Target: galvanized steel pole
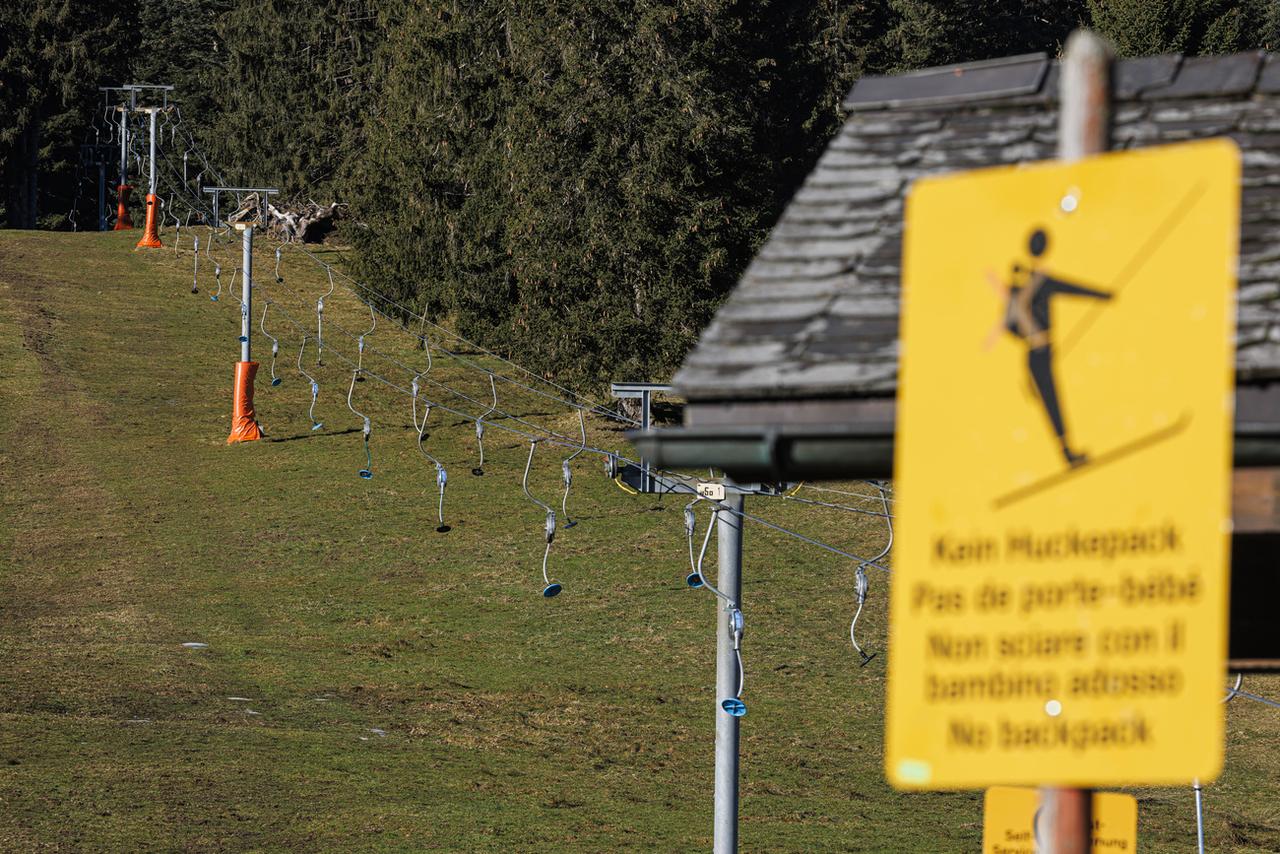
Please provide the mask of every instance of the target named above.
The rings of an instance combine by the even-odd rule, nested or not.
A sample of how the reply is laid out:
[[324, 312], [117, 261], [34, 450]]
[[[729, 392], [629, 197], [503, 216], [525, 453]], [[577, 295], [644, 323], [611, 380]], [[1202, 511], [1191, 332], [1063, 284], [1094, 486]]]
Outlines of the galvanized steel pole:
[[245, 224], [242, 230], [242, 291], [241, 362], [251, 362], [251, 325], [252, 263], [253, 224]]
[[119, 185], [127, 185], [128, 157], [129, 133], [129, 117], [131, 114], [130, 109], [122, 105], [119, 109], [121, 116], [121, 140], [120, 163]]
[[[736, 854], [738, 848], [739, 776], [739, 718], [731, 715], [720, 706], [721, 700], [737, 696], [739, 689], [739, 673], [734, 634], [729, 624], [726, 606], [718, 596], [715, 600], [717, 635], [715, 718], [714, 828], [713, 854]], [[728, 489], [715, 513], [718, 532], [718, 572], [716, 587], [741, 608], [742, 516], [744, 499], [741, 493]]]
[[158, 108], [149, 108], [150, 122], [149, 165], [150, 174], [149, 177], [149, 187], [148, 194], [154, 196], [157, 188], [156, 160], [157, 152], [157, 122]]
[[[1110, 72], [1113, 52], [1105, 40], [1088, 30], [1077, 30], [1069, 37], [1062, 62], [1061, 75], [1058, 158], [1070, 162], [1103, 152], [1109, 147]], [[1064, 787], [1043, 787], [1041, 791], [1041, 805], [1045, 835], [1044, 854], [1088, 854], [1092, 849], [1092, 793], [1091, 789]]]
[[1205, 854], [1205, 839], [1202, 786], [1198, 778], [1193, 781], [1194, 796], [1196, 815], [1197, 849], [1197, 854]]

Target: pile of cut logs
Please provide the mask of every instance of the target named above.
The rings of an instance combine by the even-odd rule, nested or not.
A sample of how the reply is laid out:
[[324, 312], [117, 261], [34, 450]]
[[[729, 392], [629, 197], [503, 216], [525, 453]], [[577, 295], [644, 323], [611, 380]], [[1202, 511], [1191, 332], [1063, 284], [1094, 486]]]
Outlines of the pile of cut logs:
[[[264, 220], [269, 233], [285, 242], [321, 243], [335, 227], [336, 221], [340, 219], [345, 206], [335, 202], [322, 206], [313, 201], [277, 206], [267, 200]], [[257, 193], [251, 193], [243, 198], [241, 205], [235, 212], [226, 218], [227, 222], [233, 223], [259, 219], [262, 201]]]

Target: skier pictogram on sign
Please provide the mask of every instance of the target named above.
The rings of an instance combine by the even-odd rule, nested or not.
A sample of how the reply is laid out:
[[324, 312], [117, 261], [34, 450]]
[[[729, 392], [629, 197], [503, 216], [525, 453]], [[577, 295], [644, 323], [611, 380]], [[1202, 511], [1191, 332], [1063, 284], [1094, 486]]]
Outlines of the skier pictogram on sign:
[[1239, 156], [1231, 141], [1218, 140], [1055, 163], [955, 174], [916, 182], [908, 198], [903, 260], [902, 351], [895, 450], [898, 511], [886, 745], [886, 773], [905, 788], [964, 788], [997, 784], [1107, 785], [1179, 783], [1216, 776], [1222, 751], [1221, 668], [1226, 655], [1226, 606], [1234, 355], [1234, 278], [1239, 212]]

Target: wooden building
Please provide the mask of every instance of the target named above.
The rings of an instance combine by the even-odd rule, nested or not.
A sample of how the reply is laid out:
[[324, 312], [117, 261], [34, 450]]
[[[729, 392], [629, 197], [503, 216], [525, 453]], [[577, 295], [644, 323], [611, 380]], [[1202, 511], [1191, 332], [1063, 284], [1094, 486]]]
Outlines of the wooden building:
[[[675, 390], [687, 400], [684, 428], [632, 436], [645, 459], [666, 468], [715, 466], [739, 482], [891, 477], [898, 362], [898, 318], [904, 197], [912, 181], [922, 176], [1054, 158], [1057, 149], [1059, 65], [1042, 53], [860, 80], [844, 102], [850, 116], [784, 211], [769, 237], [674, 378]], [[1280, 55], [1249, 53], [1216, 57], [1163, 56], [1117, 61], [1112, 71], [1110, 148], [1120, 150], [1228, 135], [1240, 146], [1243, 164], [1238, 306], [1235, 507], [1232, 659], [1261, 657], [1272, 633], [1262, 617], [1244, 614], [1247, 604], [1280, 592], [1273, 556], [1280, 545], [1280, 176]]]

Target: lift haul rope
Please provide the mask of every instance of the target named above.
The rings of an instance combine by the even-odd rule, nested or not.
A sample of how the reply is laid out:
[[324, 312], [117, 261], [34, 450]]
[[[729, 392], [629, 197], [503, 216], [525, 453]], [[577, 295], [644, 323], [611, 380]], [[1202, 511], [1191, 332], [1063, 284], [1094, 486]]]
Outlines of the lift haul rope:
[[[489, 424], [529, 440], [530, 445], [521, 483], [524, 495], [544, 511], [542, 575], [544, 586], [541, 594], [546, 598], [556, 597], [564, 587], [548, 575], [548, 561], [557, 528], [556, 510], [529, 492], [529, 478], [538, 444], [544, 443], [572, 450], [560, 463], [564, 488], [561, 504], [567, 530], [578, 523], [570, 518], [567, 502], [572, 485], [572, 461], [587, 451], [602, 456], [607, 476], [621, 487], [636, 495], [621, 479], [620, 463], [639, 464], [614, 452], [587, 445], [585, 414], [589, 412], [618, 420], [619, 415], [565, 387], [540, 376], [426, 319], [426, 312], [417, 313], [338, 270], [349, 291], [370, 310], [371, 327], [363, 334], [350, 333], [335, 322], [330, 325], [357, 342], [357, 356], [354, 362], [336, 348], [330, 351], [353, 369], [347, 397], [348, 408], [362, 420], [362, 439], [367, 462], [359, 472], [360, 478], [369, 479], [373, 476], [370, 446], [372, 419], [354, 407], [353, 396], [356, 383], [370, 376], [389, 388], [411, 396], [411, 413], [419, 451], [436, 470], [438, 532], [450, 530], [444, 522], [444, 501], [448, 475], [444, 465], [425, 448], [427, 422], [435, 407], [475, 423], [479, 461], [472, 474], [483, 475], [485, 426]], [[745, 671], [741, 650], [745, 622], [739, 604], [712, 584], [703, 573], [703, 565], [713, 531], [720, 522], [720, 512], [729, 512], [741, 520], [749, 519], [780, 533], [856, 562], [854, 577], [855, 610], [849, 628], [851, 643], [863, 667], [876, 656], [865, 651], [857, 639], [857, 625], [864, 610], [870, 586], [866, 571], [870, 566], [887, 573], [892, 571], [883, 564], [894, 544], [893, 517], [886, 485], [871, 481], [879, 495], [868, 495], [812, 485], [807, 488], [880, 505], [882, 512], [832, 502], [801, 498], [797, 494], [803, 483], [788, 493], [760, 492], [763, 497], [777, 497], [797, 504], [885, 518], [887, 530], [886, 545], [876, 556], [866, 560], [830, 544], [697, 494], [696, 480], [687, 476], [657, 469], [671, 480], [662, 486], [663, 492], [692, 495], [695, 499], [684, 508], [684, 524], [691, 570], [684, 580], [688, 589], [707, 589], [724, 603], [723, 611], [737, 664], [736, 689], [732, 696], [720, 698], [720, 709], [735, 717], [745, 716], [747, 709], [742, 697], [745, 686]], [[483, 372], [489, 379], [492, 403], [478, 416], [425, 399], [422, 419], [418, 420], [418, 404], [422, 380], [468, 403], [484, 405], [473, 397], [425, 375], [433, 369], [432, 344], [422, 331], [428, 323], [439, 333], [448, 336], [568, 396], [560, 397], [486, 368], [460, 354], [438, 345], [434, 349], [461, 365]], [[183, 153], [181, 173], [171, 161], [168, 147], [159, 147], [166, 177], [172, 171], [180, 192], [170, 192], [163, 208], [165, 217], [175, 220], [175, 258], [180, 254], [180, 237], [183, 224], [174, 207], [178, 200], [188, 209], [187, 224], [193, 215], [211, 226], [204, 248], [207, 260], [213, 264], [217, 289], [210, 299], [217, 303], [222, 290], [221, 267], [213, 258], [212, 249], [217, 226], [197, 190], [207, 171], [222, 184], [226, 183], [208, 161], [183, 122], [180, 109], [175, 107], [173, 116], [164, 116], [162, 129], [168, 126], [171, 146], [176, 146], [179, 130], [188, 146]], [[580, 439], [576, 440], [498, 408], [497, 380], [568, 407], [578, 415]], [[393, 322], [405, 333], [415, 338], [427, 357], [427, 369], [421, 372], [367, 345], [366, 339], [375, 332], [379, 313]], [[307, 373], [302, 364], [309, 334], [283, 307], [266, 298], [260, 320], [260, 332], [272, 342], [271, 383], [275, 387], [282, 382], [274, 370], [280, 340], [268, 332], [265, 323], [268, 308], [274, 304], [282, 317], [299, 332], [301, 341], [297, 361], [298, 372], [310, 384], [311, 398], [308, 414], [314, 432], [324, 426], [313, 416], [319, 392], [318, 380]], [[286, 247], [302, 253], [326, 272], [329, 290], [315, 302], [316, 366], [323, 366], [325, 300], [332, 298], [335, 289], [334, 268], [303, 247], [283, 243], [275, 248], [275, 283], [290, 292], [281, 273], [282, 252]], [[412, 375], [411, 389], [405, 388], [365, 368], [365, 349]], [[713, 509], [695, 560], [694, 543], [697, 527], [696, 506], [705, 499]], [[1224, 698], [1226, 703], [1238, 695], [1280, 709], [1280, 702], [1241, 690], [1242, 680], [1240, 676]], [[416, 335], [402, 322], [374, 305], [374, 300], [420, 322]], [[193, 152], [203, 166], [196, 178], [197, 191], [192, 194], [188, 179], [188, 159]], [[200, 242], [198, 237], [193, 239], [192, 294], [198, 292]], [[108, 144], [115, 139], [117, 124], [108, 105], [102, 117], [109, 133]], [[137, 157], [140, 169], [141, 155], [135, 151], [142, 134], [134, 134], [126, 154]], [[1195, 785], [1198, 826], [1201, 814], [1200, 786]], [[122, 131], [129, 121], [129, 115], [121, 112], [119, 125]], [[510, 424], [491, 420], [496, 413]], [[241, 312], [247, 313], [248, 305], [241, 303]], [[1153, 241], [1163, 240], [1163, 230]], [[527, 427], [531, 433], [511, 425]], [[95, 122], [95, 139], [100, 138]], [[1076, 329], [1074, 338], [1084, 331]], [[238, 265], [232, 277], [240, 273]]]
[[[576, 402], [585, 398], [552, 383], [575, 399], [562, 398], [509, 378], [441, 348], [397, 323], [403, 331], [417, 339], [428, 360], [426, 370], [417, 370], [370, 346], [367, 340], [376, 330], [379, 312], [373, 300], [392, 305], [396, 303], [358, 283], [354, 283], [371, 298], [363, 300], [370, 313], [370, 326], [364, 333], [352, 333], [333, 320], [329, 325], [356, 342], [355, 362], [331, 346], [331, 353], [352, 368], [346, 405], [360, 419], [365, 465], [357, 474], [365, 480], [373, 477], [370, 443], [373, 419], [354, 405], [355, 385], [368, 377], [407, 394], [411, 400], [411, 415], [420, 454], [436, 471], [438, 532], [448, 531], [443, 512], [448, 470], [425, 447], [428, 420], [437, 403], [425, 399], [421, 421], [417, 411], [423, 381], [467, 403], [483, 405], [479, 400], [427, 375], [433, 368], [433, 349], [454, 358], [458, 363], [483, 372], [490, 384], [490, 402], [478, 416], [440, 404], [440, 408], [475, 423], [478, 463], [472, 473], [484, 474], [484, 437], [488, 424], [527, 438], [530, 445], [521, 483], [525, 497], [544, 511], [542, 574], [544, 598], [555, 598], [564, 587], [549, 574], [549, 557], [557, 531], [557, 511], [530, 491], [529, 480], [538, 444], [545, 442], [570, 450], [561, 461], [562, 490], [561, 507], [566, 529], [578, 523], [569, 515], [567, 503], [572, 487], [572, 462], [588, 450], [604, 457], [611, 477], [620, 479], [619, 461], [637, 465], [617, 453], [587, 446], [586, 412], [607, 413], [596, 404]], [[742, 697], [745, 686], [745, 671], [741, 651], [745, 620], [738, 604], [706, 579], [702, 569], [713, 531], [720, 522], [720, 511], [733, 512], [738, 518], [756, 520], [779, 532], [809, 542], [836, 554], [847, 555], [843, 550], [715, 501], [696, 561], [693, 554], [693, 537], [696, 530], [695, 506], [704, 499], [698, 496], [685, 510], [690, 568], [685, 584], [692, 589], [706, 588], [724, 602], [723, 614], [733, 645], [737, 667], [736, 691], [718, 701], [722, 711], [739, 718], [747, 713]], [[579, 428], [577, 440], [499, 409], [498, 379], [541, 397], [552, 399], [572, 409], [578, 417]], [[856, 626], [868, 593], [865, 569], [870, 565], [888, 571], [881, 563], [892, 545], [892, 516], [884, 489], [879, 489], [883, 513], [827, 502], [799, 498], [794, 491], [781, 497], [812, 506], [884, 517], [889, 526], [888, 546], [872, 560], [859, 559], [854, 590], [859, 603], [850, 627], [850, 638], [864, 665], [872, 658], [857, 644]], [[308, 416], [315, 431], [323, 426], [313, 415], [320, 385], [303, 367], [308, 333], [278, 302], [266, 297], [259, 325], [261, 333], [272, 342], [271, 378], [273, 386], [282, 382], [275, 369], [280, 340], [266, 328], [266, 318], [271, 306], [301, 334], [297, 370], [309, 383], [312, 393]], [[325, 272], [330, 288], [315, 301], [317, 365], [323, 367], [325, 303], [335, 292], [335, 269], [302, 249]], [[412, 379], [408, 391], [366, 367], [366, 354], [375, 355], [407, 372]], [[697, 495], [694, 479], [674, 474], [663, 490]], [[274, 248], [275, 284], [291, 292], [281, 272], [283, 244]], [[197, 290], [199, 239], [194, 242], [193, 290]], [[206, 256], [212, 260], [213, 227], [205, 246]], [[213, 301], [221, 294], [220, 265], [214, 264], [218, 288]], [[244, 275], [237, 266], [233, 275]], [[496, 413], [503, 421], [492, 421]], [[262, 286], [254, 280], [254, 290]], [[175, 217], [176, 228], [182, 223]]]

